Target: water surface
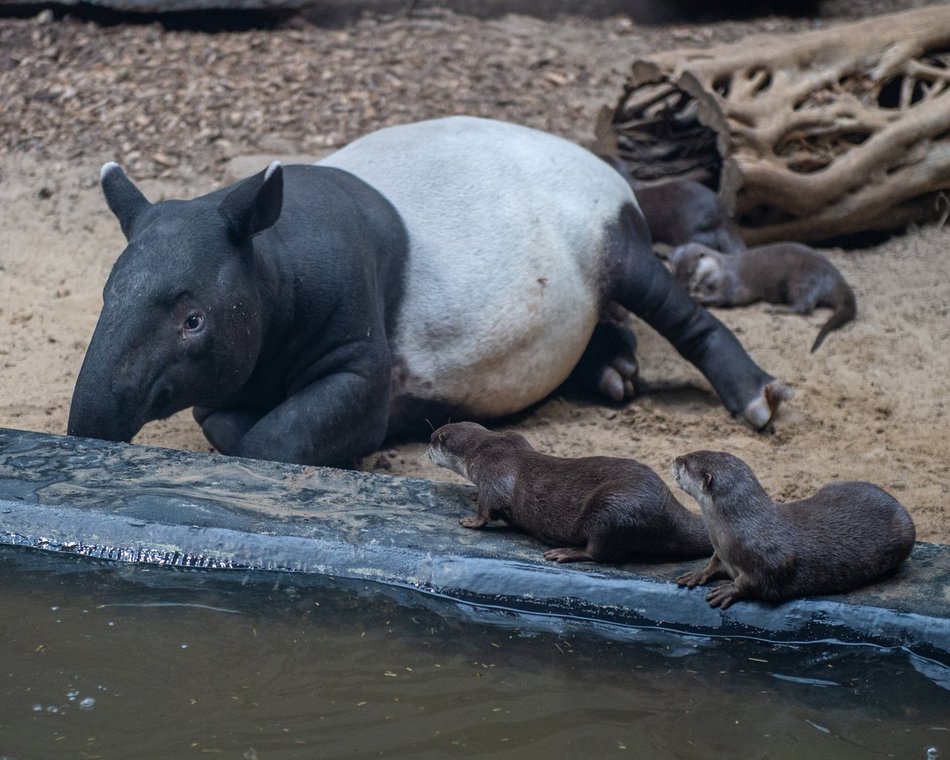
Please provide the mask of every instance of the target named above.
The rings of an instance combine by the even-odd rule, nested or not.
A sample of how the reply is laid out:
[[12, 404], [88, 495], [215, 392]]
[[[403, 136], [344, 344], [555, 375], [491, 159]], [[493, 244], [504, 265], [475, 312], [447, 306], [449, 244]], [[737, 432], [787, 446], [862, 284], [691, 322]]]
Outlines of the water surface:
[[305, 585], [290, 577], [116, 565], [0, 547], [0, 760], [43, 758], [434, 758], [438, 757], [547, 758], [931, 758], [950, 757], [950, 667], [900, 651], [829, 643], [792, 646], [737, 640], [713, 640], [647, 631], [611, 630], [464, 607], [409, 591], [328, 579]]

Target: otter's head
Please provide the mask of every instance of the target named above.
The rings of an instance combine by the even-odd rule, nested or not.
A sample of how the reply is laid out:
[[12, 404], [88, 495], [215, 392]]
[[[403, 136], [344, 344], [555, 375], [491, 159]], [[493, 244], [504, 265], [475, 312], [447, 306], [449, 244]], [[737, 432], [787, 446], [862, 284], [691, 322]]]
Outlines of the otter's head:
[[726, 452], [701, 450], [678, 457], [673, 462], [672, 473], [678, 485], [687, 493], [696, 499], [705, 514], [710, 509], [728, 510], [732, 505], [747, 506], [754, 502], [754, 493], [763, 491], [751, 469], [740, 459]]
[[435, 464], [448, 469], [470, 480], [466, 463], [466, 453], [470, 454], [474, 449], [485, 437], [494, 435], [480, 424], [473, 422], [460, 422], [445, 425], [437, 429], [432, 433], [427, 453], [430, 460]]
[[670, 256], [673, 275], [688, 292], [701, 303], [710, 304], [721, 303], [728, 299], [731, 279], [724, 263], [722, 254], [707, 246], [697, 243], [688, 243], [675, 249]]
[[432, 433], [427, 453], [430, 460], [435, 464], [446, 468], [474, 482], [480, 463], [502, 461], [511, 455], [514, 449], [533, 451], [532, 447], [525, 437], [513, 431], [503, 432], [493, 432], [474, 422], [461, 422], [444, 425]]

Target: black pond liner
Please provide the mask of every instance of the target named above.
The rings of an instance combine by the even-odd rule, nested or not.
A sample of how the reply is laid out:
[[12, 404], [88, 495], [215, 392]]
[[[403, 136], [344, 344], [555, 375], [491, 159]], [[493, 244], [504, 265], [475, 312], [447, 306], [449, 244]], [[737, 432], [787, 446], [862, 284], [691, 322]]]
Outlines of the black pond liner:
[[504, 527], [473, 531], [461, 527], [456, 520], [474, 509], [465, 486], [355, 472], [243, 459], [0, 429], [0, 544], [122, 563], [204, 569], [221, 582], [245, 583], [247, 578], [277, 574], [295, 582], [328, 577], [373, 582], [458, 602], [461, 614], [515, 615], [521, 628], [549, 629], [553, 623], [611, 627], [612, 633], [653, 629], [713, 637], [746, 637], [778, 642], [837, 641], [903, 649], [950, 664], [950, 546], [918, 543], [911, 557], [894, 576], [847, 595], [801, 599], [778, 605], [742, 601], [725, 612], [708, 607], [702, 589], [678, 589], [672, 579], [706, 561], [610, 566], [587, 564], [555, 565], [542, 559], [543, 544]]

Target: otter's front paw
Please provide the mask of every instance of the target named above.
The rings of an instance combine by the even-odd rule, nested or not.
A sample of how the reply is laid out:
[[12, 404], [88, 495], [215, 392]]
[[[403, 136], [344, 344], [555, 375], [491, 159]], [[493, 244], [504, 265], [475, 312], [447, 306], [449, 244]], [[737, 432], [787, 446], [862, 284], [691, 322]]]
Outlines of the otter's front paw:
[[459, 519], [459, 524], [466, 528], [475, 529], [482, 528], [488, 521], [480, 516], [478, 515], [473, 516], [463, 517]]
[[719, 607], [722, 609], [726, 609], [736, 601], [743, 599], [746, 595], [741, 592], [733, 582], [721, 585], [711, 590], [705, 597], [711, 607]]
[[678, 586], [685, 586], [690, 589], [694, 588], [698, 585], [705, 585], [709, 580], [709, 575], [704, 571], [692, 571], [679, 576], [675, 581]]
[[561, 563], [584, 561], [594, 561], [593, 557], [583, 549], [572, 547], [553, 549], [545, 551], [543, 555], [546, 560]]

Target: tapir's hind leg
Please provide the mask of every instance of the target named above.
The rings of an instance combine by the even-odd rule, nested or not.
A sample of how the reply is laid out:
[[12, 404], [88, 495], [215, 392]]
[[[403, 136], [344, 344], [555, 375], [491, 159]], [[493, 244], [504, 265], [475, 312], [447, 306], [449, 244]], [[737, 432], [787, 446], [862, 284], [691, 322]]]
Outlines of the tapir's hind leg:
[[729, 411], [756, 429], [768, 428], [781, 402], [790, 396], [789, 390], [755, 364], [730, 330], [689, 296], [652, 251], [649, 232], [641, 213], [632, 204], [623, 207], [608, 243], [604, 301], [616, 301], [643, 319], [673, 344], [677, 351], [698, 368], [710, 382]]
[[586, 349], [567, 382], [573, 387], [583, 391], [602, 395], [618, 403], [633, 396], [638, 375], [638, 364], [636, 358], [636, 339], [631, 329], [606, 317], [595, 329]]

